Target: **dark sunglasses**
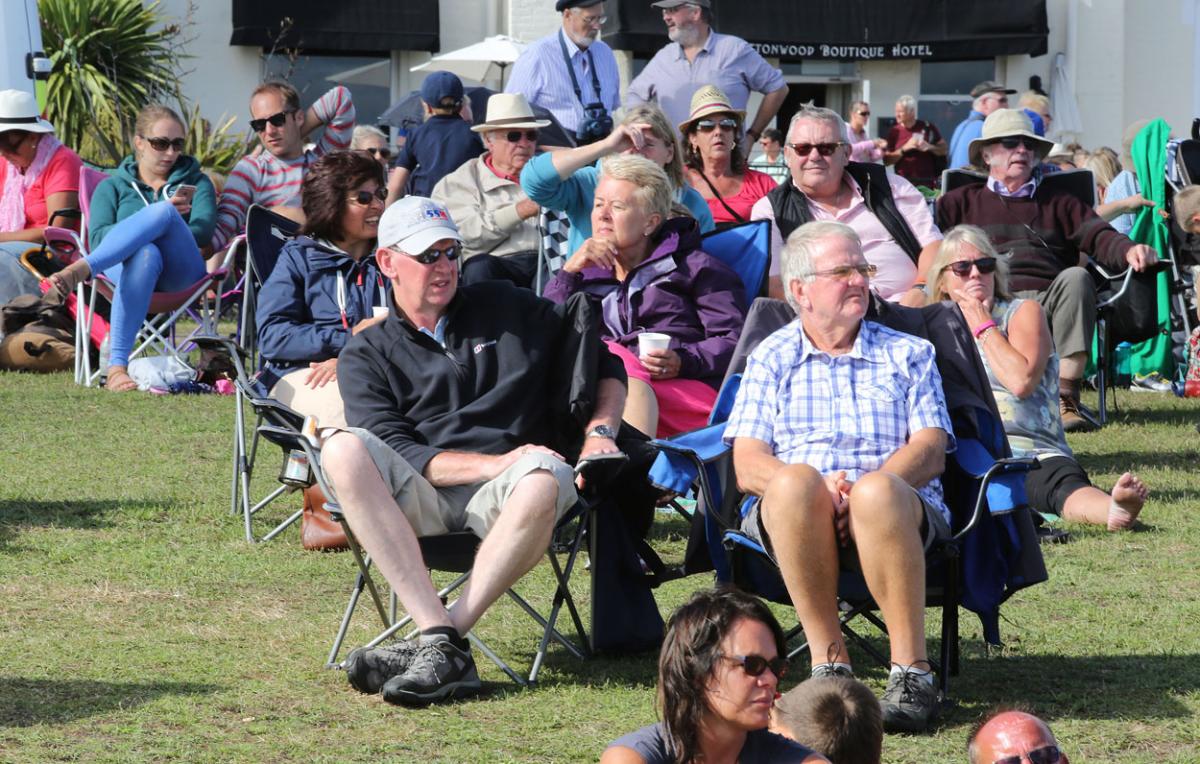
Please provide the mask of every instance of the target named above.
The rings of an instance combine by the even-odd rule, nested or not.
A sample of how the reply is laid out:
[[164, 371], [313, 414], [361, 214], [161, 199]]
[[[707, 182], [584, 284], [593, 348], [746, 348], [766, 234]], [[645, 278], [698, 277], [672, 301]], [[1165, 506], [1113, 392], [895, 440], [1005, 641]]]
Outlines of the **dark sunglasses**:
[[389, 147], [379, 147], [377, 148], [367, 148], [362, 150], [366, 152], [385, 160], [390, 160], [394, 153]]
[[695, 121], [695, 130], [706, 133], [710, 132], [719, 127], [723, 130], [735, 131], [739, 124], [737, 120], [732, 118], [723, 118], [719, 120], [703, 119]]
[[523, 137], [531, 142], [536, 143], [538, 139], [539, 133], [537, 129], [531, 129], [522, 131], [518, 130], [507, 131], [504, 135], [505, 139], [510, 143], [519, 143]]
[[869, 111], [859, 111], [856, 113], [860, 116], [866, 117], [870, 116], [871, 112]]
[[381, 202], [385, 202], [387, 198], [388, 192], [386, 188], [381, 186], [373, 192], [363, 190], [357, 191], [349, 200], [361, 206], [366, 206], [370, 205], [372, 201], [377, 200]]
[[419, 254], [414, 255], [392, 248], [392, 251], [402, 254], [410, 258], [423, 265], [427, 266], [436, 263], [443, 254], [449, 262], [453, 262], [459, 258], [461, 250], [460, 245], [453, 245], [443, 250], [439, 250], [431, 248]]
[[990, 274], [996, 271], [997, 265], [997, 259], [993, 257], [984, 257], [973, 260], [967, 260], [950, 263], [945, 267], [959, 277], [968, 277], [973, 266], [977, 268], [981, 274]]
[[1013, 150], [1022, 145], [1029, 151], [1035, 151], [1038, 147], [1038, 142], [1032, 139], [1024, 137], [1007, 137], [999, 140], [998, 143], [1006, 149]]
[[759, 655], [723, 655], [728, 660], [740, 664], [747, 675], [755, 677], [762, 675], [766, 669], [770, 669], [777, 679], [782, 679], [787, 673], [790, 667], [788, 659], [784, 657], [777, 657], [769, 659]]
[[17, 130], [13, 131], [8, 131], [0, 134], [0, 148], [14, 154], [18, 150], [20, 146], [32, 133], [26, 131]]
[[288, 117], [296, 112], [294, 110], [288, 109], [277, 113], [265, 118], [249, 120], [249, 123], [253, 131], [257, 133], [261, 133], [265, 130], [268, 123], [275, 127], [283, 127], [287, 121]]
[[1031, 764], [1055, 764], [1061, 760], [1061, 751], [1056, 745], [1050, 745], [1027, 752], [1024, 756], [1020, 755], [1015, 755], [997, 759], [992, 764], [1021, 764], [1023, 759], [1028, 759]]
[[805, 157], [809, 156], [814, 147], [822, 157], [830, 157], [840, 146], [845, 145], [841, 142], [823, 143], [818, 144], [798, 143], [787, 144], [788, 146], [800, 156]]
[[147, 141], [154, 150], [158, 152], [165, 152], [172, 147], [178, 152], [182, 152], [185, 147], [185, 139], [181, 138], [169, 139], [161, 137], [149, 137], [142, 135], [143, 140]]

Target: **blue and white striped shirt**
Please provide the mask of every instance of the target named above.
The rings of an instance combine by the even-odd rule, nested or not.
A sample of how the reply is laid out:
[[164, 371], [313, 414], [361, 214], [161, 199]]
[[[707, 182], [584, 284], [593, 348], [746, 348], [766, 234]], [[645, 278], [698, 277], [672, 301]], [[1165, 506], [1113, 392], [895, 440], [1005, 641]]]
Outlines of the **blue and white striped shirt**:
[[[806, 463], [824, 475], [845, 469], [849, 482], [878, 469], [919, 430], [932, 427], [947, 432], [947, 452], [956, 447], [931, 342], [864, 320], [851, 350], [843, 355], [830, 355], [814, 348], [797, 319], [766, 338], [751, 355], [723, 437], [728, 444], [740, 436], [767, 442], [778, 459], [789, 464]], [[950, 522], [939, 480], [934, 479], [916, 491]]]
[[[593, 41], [586, 50], [579, 47], [560, 29], [553, 34], [531, 43], [514, 64], [505, 92], [523, 94], [529, 102], [548, 109], [569, 133], [574, 134], [578, 129], [583, 118], [583, 108], [573, 90], [570, 76], [566, 68], [560, 45], [560, 36], [564, 42], [577, 78], [583, 103], [588, 104], [598, 101], [604, 104], [610, 116], [619, 105], [619, 74], [613, 50], [600, 40]], [[598, 96], [594, 90], [587, 50], [591, 52], [590, 59], [594, 63], [601, 92]]]

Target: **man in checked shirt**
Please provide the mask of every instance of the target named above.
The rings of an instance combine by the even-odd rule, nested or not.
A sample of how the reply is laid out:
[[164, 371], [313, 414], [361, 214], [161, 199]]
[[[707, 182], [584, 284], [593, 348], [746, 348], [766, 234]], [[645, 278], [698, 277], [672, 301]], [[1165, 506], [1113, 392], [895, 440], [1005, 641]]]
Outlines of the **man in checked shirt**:
[[782, 271], [786, 297], [799, 318], [768, 337], [752, 352], [724, 437], [731, 444], [739, 487], [761, 498], [743, 521], [743, 531], [760, 540], [777, 561], [812, 651], [812, 676], [853, 674], [838, 620], [837, 589], [839, 565], [859, 567], [889, 629], [892, 669], [882, 703], [885, 726], [892, 730], [923, 731], [937, 711], [938, 697], [924, 639], [925, 551], [936, 538], [950, 536], [949, 515], [938, 479], [954, 442], [931, 343], [864, 320], [874, 267], [865, 260], [857, 233], [843, 223], [811, 222], [793, 232], [783, 252]]

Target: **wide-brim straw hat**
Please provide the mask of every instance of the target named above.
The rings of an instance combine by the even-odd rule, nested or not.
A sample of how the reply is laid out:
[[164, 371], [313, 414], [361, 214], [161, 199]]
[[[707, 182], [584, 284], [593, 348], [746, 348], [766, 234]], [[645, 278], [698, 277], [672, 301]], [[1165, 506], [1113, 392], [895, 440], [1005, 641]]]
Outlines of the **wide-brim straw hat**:
[[1031, 121], [1022, 111], [1014, 109], [997, 109], [988, 116], [983, 124], [981, 136], [969, 143], [969, 159], [973, 165], [982, 166], [980, 151], [985, 145], [1007, 137], [1023, 137], [1031, 139], [1038, 146], [1037, 155], [1039, 160], [1044, 159], [1053, 147], [1053, 142], [1035, 133]]
[[35, 133], [51, 133], [55, 131], [52, 124], [41, 118], [34, 95], [25, 91], [9, 89], [0, 91], [0, 132], [19, 130]]
[[518, 93], [498, 93], [490, 96], [487, 103], [486, 118], [483, 123], [472, 126], [471, 130], [478, 133], [494, 130], [517, 129], [540, 129], [549, 126], [551, 121], [536, 118], [532, 109], [525, 97]]
[[744, 121], [746, 112], [733, 107], [725, 93], [717, 87], [712, 85], [707, 85], [697, 90], [692, 96], [689, 115], [688, 119], [678, 125], [681, 134], [686, 136], [694, 122], [714, 113], [734, 113], [740, 121]]

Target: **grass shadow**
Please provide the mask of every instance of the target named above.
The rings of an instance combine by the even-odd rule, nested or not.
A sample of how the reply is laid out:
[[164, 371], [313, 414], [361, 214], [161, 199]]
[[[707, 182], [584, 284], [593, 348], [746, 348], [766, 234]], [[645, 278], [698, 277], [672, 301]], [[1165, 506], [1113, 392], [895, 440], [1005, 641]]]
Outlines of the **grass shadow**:
[[61, 500], [53, 501], [30, 499], [0, 499], [0, 551], [4, 551], [22, 527], [47, 527], [90, 530], [114, 528], [114, 524], [106, 516], [111, 512], [118, 511], [123, 519], [137, 519], [152, 518], [169, 514], [173, 507], [168, 501], [149, 501], [100, 499]]
[[218, 685], [190, 682], [125, 683], [75, 679], [57, 680], [0, 676], [0, 696], [6, 700], [0, 705], [0, 727], [21, 727], [68, 722], [105, 713], [111, 710], [132, 708], [166, 695], [206, 695], [223, 688]]

